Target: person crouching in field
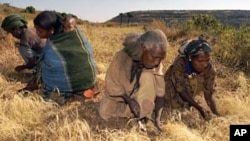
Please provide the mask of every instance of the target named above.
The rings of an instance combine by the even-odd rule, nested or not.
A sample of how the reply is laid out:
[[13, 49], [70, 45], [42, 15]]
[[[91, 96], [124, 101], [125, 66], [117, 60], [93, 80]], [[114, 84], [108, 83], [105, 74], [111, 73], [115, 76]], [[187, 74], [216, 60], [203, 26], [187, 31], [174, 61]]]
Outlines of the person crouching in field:
[[85, 37], [81, 31], [77, 29], [71, 32], [63, 32], [63, 19], [56, 12], [50, 11], [43, 11], [36, 16], [34, 20], [34, 25], [37, 30], [37, 34], [42, 38], [48, 39], [47, 43], [44, 49], [42, 62], [41, 63], [41, 73], [42, 82], [44, 86], [44, 93], [45, 99], [50, 99], [54, 100], [60, 104], [64, 104], [68, 99], [76, 94], [85, 96], [86, 92], [88, 92], [88, 97], [90, 91], [93, 87], [95, 83], [96, 77], [96, 65], [93, 56], [92, 48]]
[[161, 61], [165, 58], [166, 55], [167, 39], [164, 33], [158, 29], [148, 31], [141, 35], [140, 34], [132, 33], [128, 34], [123, 44], [124, 48], [118, 52], [116, 54], [107, 71], [105, 81], [105, 92], [100, 102], [99, 113], [101, 118], [107, 120], [113, 117], [124, 117], [128, 118], [132, 117], [137, 118], [140, 126], [140, 129], [145, 130], [145, 126], [144, 123], [145, 119], [151, 119], [154, 112], [156, 117], [155, 124], [160, 130], [160, 119], [159, 119], [162, 108], [157, 104], [163, 105], [164, 101], [165, 86], [163, 68]]
[[207, 103], [211, 110], [214, 114], [219, 116], [213, 97], [215, 82], [215, 71], [213, 66], [210, 61], [210, 54], [212, 50], [208, 42], [201, 37], [197, 40], [192, 40], [187, 42], [180, 47], [179, 52], [180, 53], [176, 58], [174, 62], [168, 69], [165, 74], [166, 90], [165, 97], [167, 101], [167, 106], [172, 109], [180, 107], [185, 107], [185, 103], [188, 106], [192, 106], [198, 110], [201, 115], [205, 120], [209, 120], [211, 117], [209, 114], [208, 110], [204, 108], [195, 101], [194, 98], [197, 95], [202, 91], [204, 92], [204, 97]]
[[[12, 36], [20, 40], [20, 41], [19, 45], [17, 45], [19, 52], [23, 59], [25, 63], [24, 65], [20, 65], [15, 67], [15, 71], [19, 72], [25, 69], [32, 69], [36, 67], [37, 61], [41, 55], [42, 53], [43, 47], [45, 46], [46, 40], [39, 38], [39, 37], [36, 33], [35, 29], [29, 29], [27, 26], [27, 22], [22, 16], [15, 14], [5, 17], [4, 19], [1, 26], [5, 31], [12, 34]], [[34, 82], [33, 81], [33, 77], [31, 80], [24, 89], [24, 90], [28, 90], [32, 91], [33, 90], [38, 89], [38, 85]]]

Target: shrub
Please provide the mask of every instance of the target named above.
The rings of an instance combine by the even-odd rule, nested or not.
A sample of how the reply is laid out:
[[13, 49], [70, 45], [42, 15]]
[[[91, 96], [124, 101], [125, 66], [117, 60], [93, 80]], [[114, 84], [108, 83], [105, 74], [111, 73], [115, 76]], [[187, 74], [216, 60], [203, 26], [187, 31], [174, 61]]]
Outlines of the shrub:
[[250, 70], [250, 65], [249, 67], [250, 59], [250, 54], [249, 56], [250, 48], [250, 32], [249, 34], [250, 28], [247, 26], [242, 26], [238, 29], [228, 29], [223, 32], [219, 37], [219, 41], [218, 44], [215, 49], [214, 54], [217, 60], [229, 66], [234, 68], [246, 70]]
[[32, 6], [28, 6], [27, 8], [26, 6], [25, 12], [30, 13], [35, 13], [36, 11], [36, 9]]

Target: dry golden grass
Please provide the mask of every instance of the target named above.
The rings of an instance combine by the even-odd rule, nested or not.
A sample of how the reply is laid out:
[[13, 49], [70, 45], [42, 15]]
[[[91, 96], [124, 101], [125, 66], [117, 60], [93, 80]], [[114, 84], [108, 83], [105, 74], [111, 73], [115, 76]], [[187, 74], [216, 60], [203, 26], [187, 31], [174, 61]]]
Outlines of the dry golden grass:
[[[208, 122], [203, 121], [196, 110], [191, 111], [187, 110], [182, 113], [182, 120], [175, 119], [174, 115], [168, 119], [163, 119], [165, 122], [163, 131], [160, 135], [142, 133], [136, 130], [136, 125], [131, 124], [125, 119], [112, 119], [108, 121], [103, 121], [98, 115], [97, 108], [101, 97], [103, 93], [104, 79], [107, 68], [115, 53], [122, 48], [122, 42], [127, 32], [143, 32], [143, 27], [110, 27], [92, 26], [88, 25], [88, 27], [83, 25], [79, 27], [83, 31], [93, 47], [95, 59], [98, 67], [98, 86], [101, 92], [99, 96], [92, 100], [73, 100], [64, 106], [59, 106], [52, 102], [45, 102], [41, 97], [41, 92], [37, 91], [33, 93], [24, 94], [15, 92], [19, 89], [23, 87], [28, 80], [31, 72], [29, 71], [18, 73], [13, 70], [15, 66], [23, 63], [21, 58], [17, 50], [14, 45], [14, 40], [10, 35], [1, 40], [0, 73], [0, 140], [13, 140], [66, 141], [81, 141], [85, 140], [94, 141], [101, 141], [105, 140], [114, 141], [145, 141], [149, 140], [164, 141], [187, 141], [191, 140], [202, 141], [225, 141], [229, 140], [229, 124], [245, 124], [250, 123], [250, 112], [249, 84], [248, 86], [249, 77], [244, 75], [244, 73], [231, 70], [216, 63], [218, 73], [217, 86], [217, 91], [215, 94], [215, 99], [222, 117], [214, 117]], [[173, 60], [176, 55], [177, 48], [183, 39], [178, 39], [169, 43], [167, 57], [163, 62], [166, 70]], [[204, 99], [198, 99], [204, 104]]]

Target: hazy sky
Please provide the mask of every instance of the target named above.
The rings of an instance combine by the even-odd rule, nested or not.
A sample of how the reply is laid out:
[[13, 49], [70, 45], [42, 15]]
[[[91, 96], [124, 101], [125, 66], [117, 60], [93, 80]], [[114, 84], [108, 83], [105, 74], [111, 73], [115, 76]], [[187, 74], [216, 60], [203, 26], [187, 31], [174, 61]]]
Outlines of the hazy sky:
[[233, 9], [238, 10], [250, 10], [250, 0], [0, 0], [0, 3], [10, 3], [10, 5], [22, 8], [26, 8], [28, 6], [32, 6], [38, 10], [55, 10], [59, 12], [63, 12], [75, 14], [82, 19], [94, 22], [103, 22], [108, 20], [116, 16], [120, 13], [124, 13], [132, 11], [145, 10], [190, 10], [188, 9], [197, 10], [226, 10], [224, 9], [231, 10]]

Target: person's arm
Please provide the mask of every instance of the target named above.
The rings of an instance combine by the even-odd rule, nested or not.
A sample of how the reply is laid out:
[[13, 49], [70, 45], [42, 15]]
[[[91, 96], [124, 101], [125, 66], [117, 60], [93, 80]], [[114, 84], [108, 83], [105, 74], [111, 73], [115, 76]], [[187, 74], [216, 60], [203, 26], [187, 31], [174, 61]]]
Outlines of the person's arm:
[[123, 99], [128, 105], [131, 111], [137, 119], [138, 117], [139, 119], [140, 113], [140, 107], [137, 101], [134, 99], [130, 97], [126, 94], [124, 94], [120, 96], [123, 98]]
[[155, 110], [154, 108], [155, 114], [155, 119], [156, 117], [155, 121], [155, 124], [157, 128], [161, 131], [161, 125], [162, 127], [161, 118], [162, 113], [165, 103], [165, 99], [164, 97], [156, 96], [155, 103]]
[[36, 64], [35, 65], [35, 61], [34, 57], [29, 57], [27, 58], [28, 60], [27, 64], [23, 65], [20, 65], [15, 67], [15, 71], [19, 72], [25, 69], [32, 69]]
[[214, 101], [211, 93], [204, 93], [204, 96], [208, 106], [209, 106], [211, 110], [215, 115], [220, 116], [219, 112], [218, 111]]
[[155, 111], [155, 124], [157, 128], [161, 131], [162, 126], [161, 117], [163, 109], [165, 105], [165, 101], [166, 102], [164, 95], [165, 97], [165, 82], [164, 78], [163, 67], [162, 62], [155, 70], [157, 75], [155, 75], [156, 87], [156, 91], [155, 106], [154, 113]]
[[210, 118], [208, 114], [208, 111], [207, 111], [194, 100], [187, 92], [180, 92], [179, 94], [183, 101], [189, 102], [188, 103], [189, 105], [195, 107], [200, 113], [205, 120], [209, 120]]
[[206, 101], [207, 104], [210, 108], [213, 113], [214, 114], [218, 116], [220, 115], [218, 111], [215, 103], [213, 98], [213, 94], [215, 91], [214, 86], [215, 88], [215, 78], [216, 74], [214, 69], [211, 63], [210, 66], [209, 66], [207, 74], [204, 77], [204, 97]]
[[30, 46], [26, 44], [22, 43], [20, 43], [19, 48], [18, 46], [19, 52], [20, 54], [26, 63], [25, 65], [20, 65], [15, 68], [15, 71], [19, 72], [25, 69], [32, 69], [36, 64], [35, 65], [35, 60], [33, 52]]

